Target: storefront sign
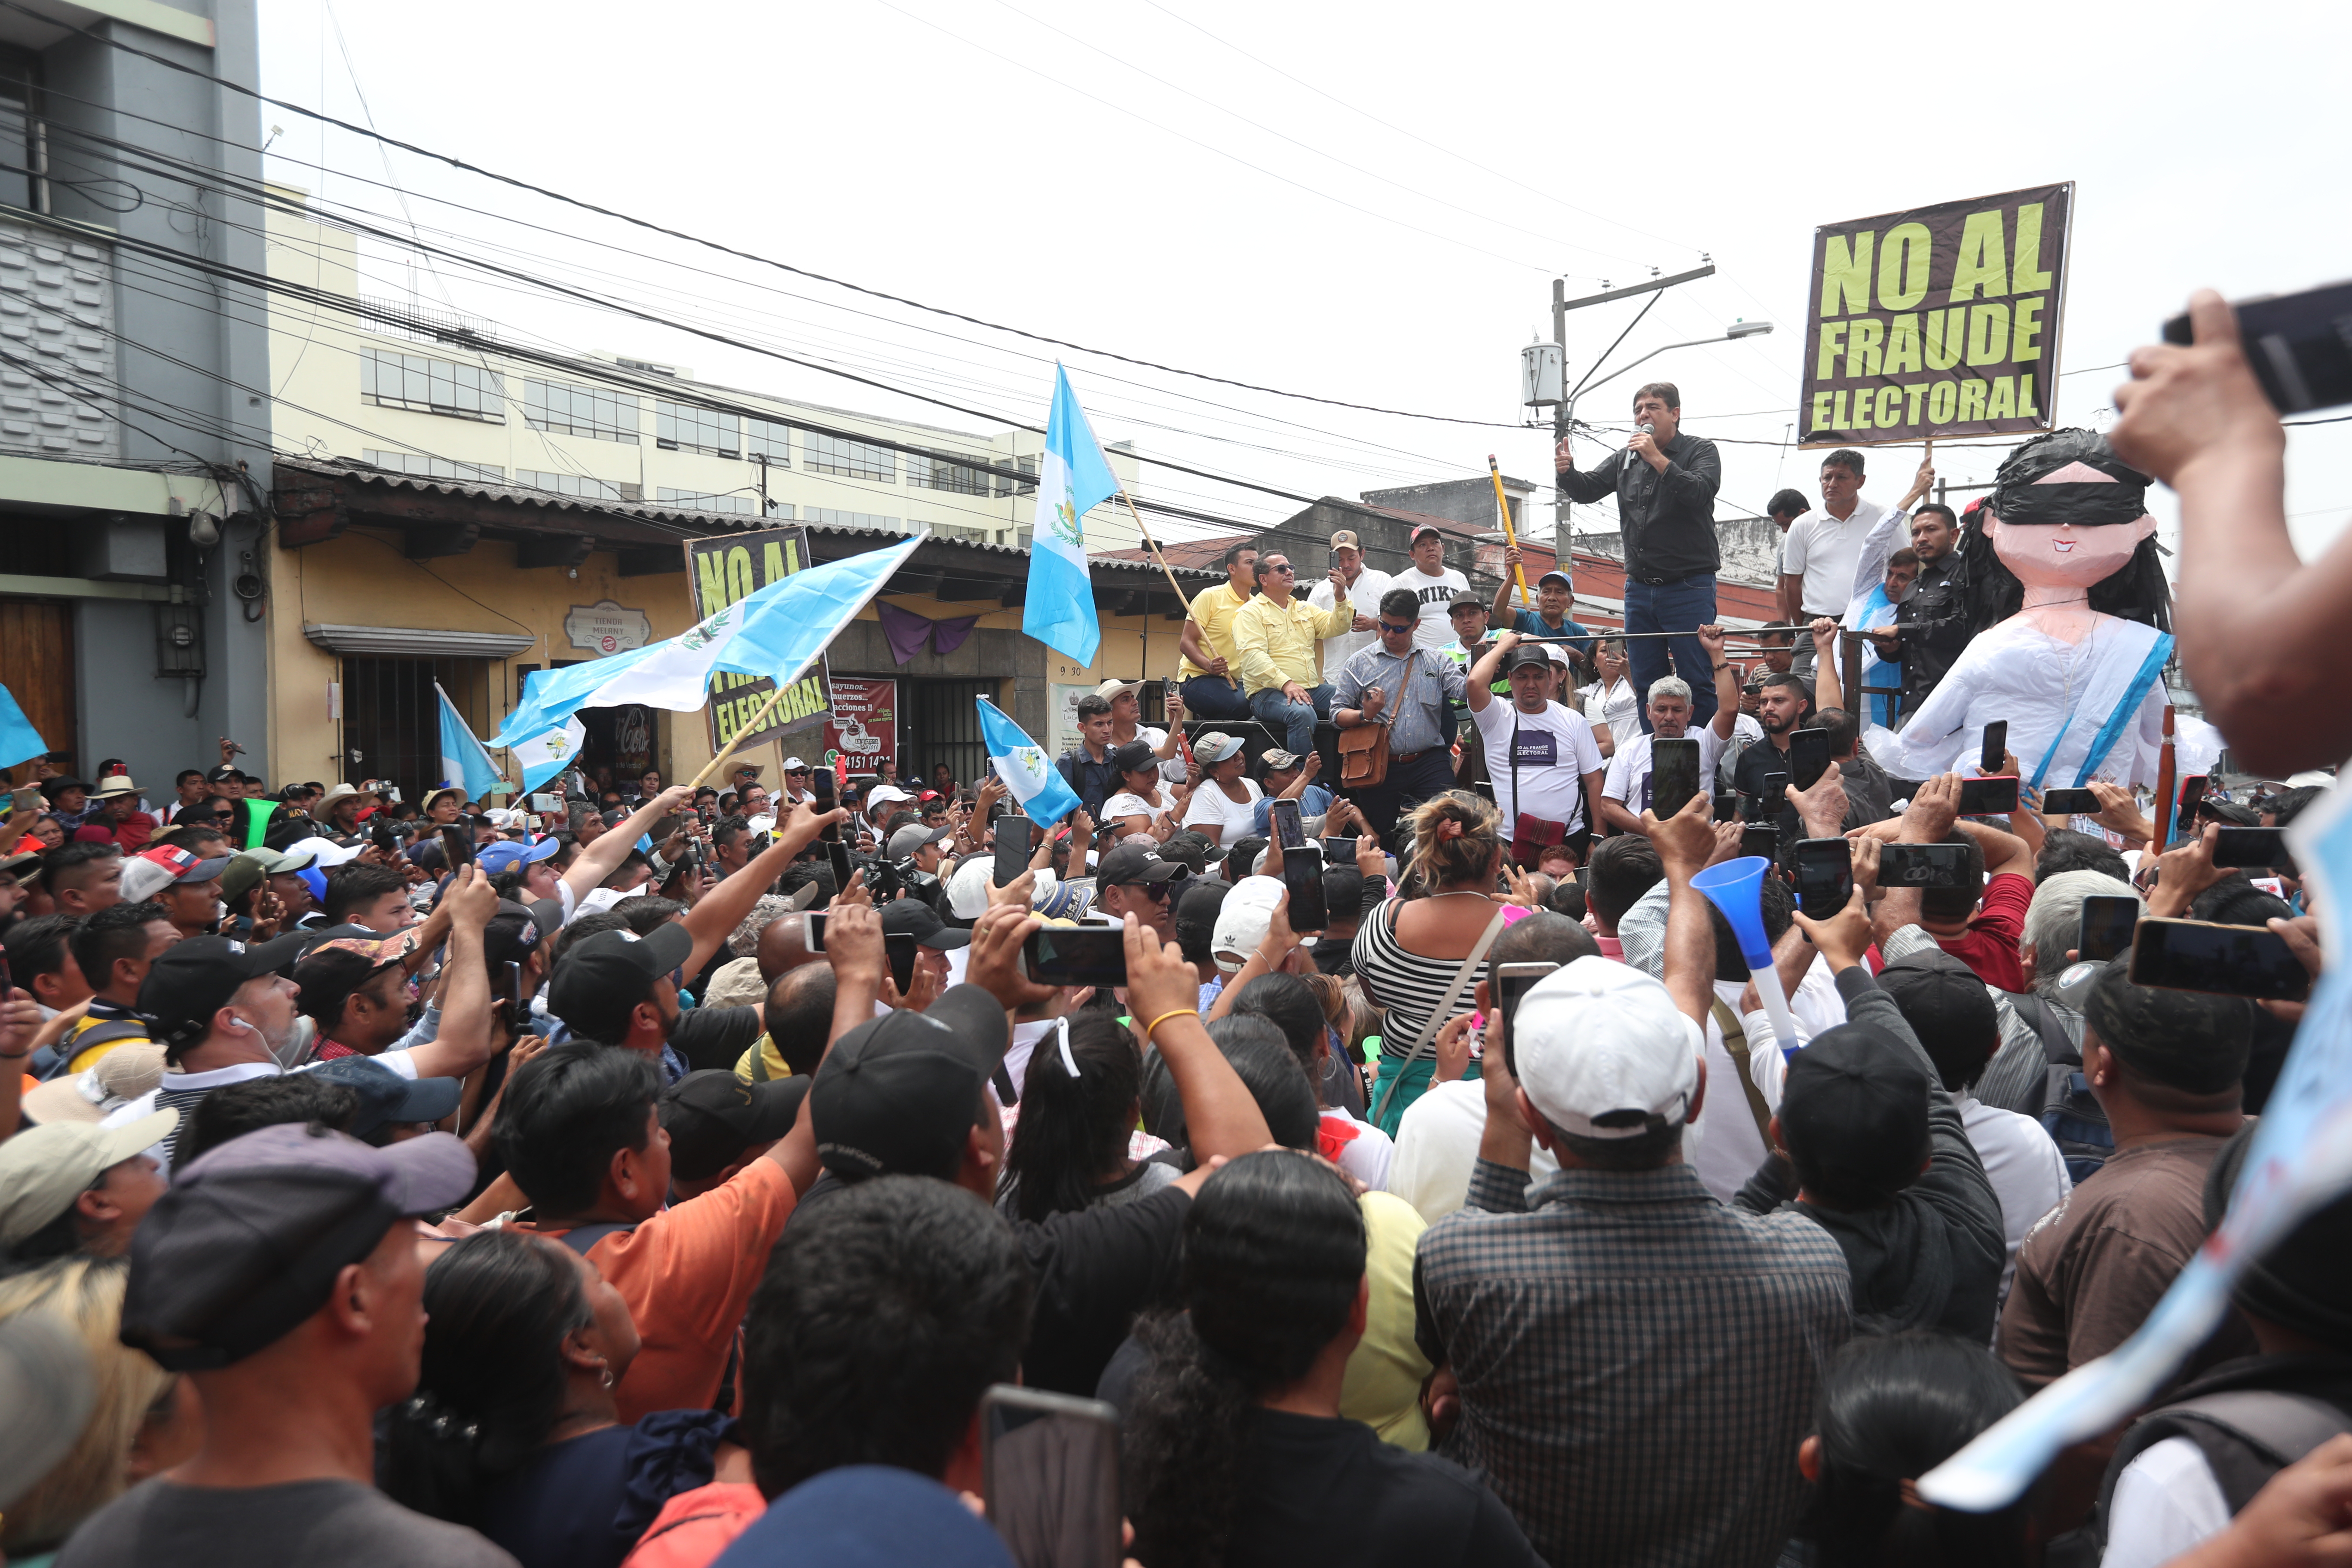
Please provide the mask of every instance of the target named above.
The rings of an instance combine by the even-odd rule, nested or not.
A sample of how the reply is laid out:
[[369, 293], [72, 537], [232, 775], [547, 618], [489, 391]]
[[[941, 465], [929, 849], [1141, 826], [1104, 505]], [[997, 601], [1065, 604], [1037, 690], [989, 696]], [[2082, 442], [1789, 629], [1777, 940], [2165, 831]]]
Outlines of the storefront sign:
[[897, 763], [896, 738], [898, 682], [895, 679], [845, 677], [833, 679], [831, 691], [831, 717], [824, 725], [824, 766], [846, 757], [850, 774], [873, 773], [883, 761]]
[[572, 605], [563, 624], [571, 646], [602, 657], [644, 647], [650, 637], [650, 622], [646, 613], [606, 599], [591, 605]]
[[1822, 226], [1815, 234], [1800, 408], [1803, 447], [1907, 444], [1961, 436], [2042, 432], [2053, 427], [2073, 185], [2066, 183]]
[[[722, 538], [689, 540], [686, 544], [689, 587], [698, 621], [813, 563], [805, 529], [785, 528], [751, 531]], [[713, 752], [732, 744], [743, 749], [762, 744], [829, 712], [828, 672], [821, 661], [819, 668], [803, 677], [771, 711], [756, 732], [738, 733], [764, 706], [776, 687], [773, 679], [729, 673], [715, 675], [707, 715]]]

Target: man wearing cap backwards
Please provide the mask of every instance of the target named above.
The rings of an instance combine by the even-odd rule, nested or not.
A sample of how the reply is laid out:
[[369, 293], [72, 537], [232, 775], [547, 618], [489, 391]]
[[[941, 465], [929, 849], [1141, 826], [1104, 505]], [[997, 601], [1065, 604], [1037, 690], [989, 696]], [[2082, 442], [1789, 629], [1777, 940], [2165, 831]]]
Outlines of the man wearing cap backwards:
[[411, 1513], [373, 1488], [373, 1417], [415, 1391], [424, 1337], [424, 1271], [413, 1219], [459, 1201], [474, 1178], [474, 1161], [455, 1137], [436, 1133], [377, 1150], [342, 1134], [290, 1125], [264, 1128], [216, 1148], [194, 1163], [155, 1205], [135, 1237], [121, 1318], [123, 1341], [194, 1380], [205, 1413], [202, 1446], [187, 1462], [131, 1489], [79, 1526], [57, 1560], [81, 1568], [170, 1568], [236, 1559], [303, 1568], [384, 1568], [424, 1563], [455, 1568], [511, 1568], [512, 1559], [470, 1530]]
[[1213, 720], [1244, 720], [1252, 716], [1240, 679], [1231, 636], [1232, 620], [1255, 590], [1257, 551], [1253, 544], [1236, 543], [1225, 550], [1223, 563], [1228, 581], [1195, 595], [1180, 634], [1180, 661], [1176, 677], [1184, 706], [1196, 718]]
[[1321, 652], [1321, 668], [1327, 679], [1334, 680], [1348, 659], [1378, 641], [1374, 612], [1381, 596], [1394, 584], [1389, 574], [1366, 566], [1359, 533], [1344, 529], [1330, 535], [1331, 567], [1339, 576], [1317, 581], [1307, 599], [1312, 608], [1329, 612], [1344, 600], [1354, 611], [1349, 627], [1325, 637]]
[[[1487, 1111], [1466, 1205], [1423, 1234], [1416, 1268], [1417, 1342], [1436, 1367], [1428, 1400], [1447, 1456], [1480, 1467], [1549, 1563], [1773, 1563], [1806, 1500], [1794, 1452], [1811, 1427], [1818, 1364], [1850, 1334], [1847, 1263], [1831, 1237], [1797, 1213], [1750, 1215], [1718, 1205], [1682, 1158], [1683, 1131], [1711, 1089], [1738, 1095], [1738, 1086], [1709, 1084], [1700, 1055], [1714, 964], [1707, 905], [1689, 883], [1716, 847], [1704, 794], [1667, 825], [1647, 824], [1672, 886], [1664, 985], [1610, 960], [1584, 956], [1537, 984], [1520, 1001], [1501, 1046], [1483, 1058]], [[1559, 1157], [1558, 1173], [1529, 1187], [1531, 1140]]]
[[1542, 573], [1536, 585], [1536, 605], [1531, 608], [1517, 601], [1517, 572], [1523, 562], [1521, 550], [1514, 544], [1504, 551], [1505, 571], [1491, 610], [1490, 625], [1536, 637], [1573, 637], [1582, 639], [1569, 646], [1571, 658], [1580, 668], [1590, 668], [1594, 649], [1590, 629], [1572, 620], [1572, 582], [1567, 573], [1556, 566]]
[[1411, 565], [1391, 578], [1391, 587], [1410, 592], [1417, 603], [1418, 623], [1414, 639], [1418, 646], [1437, 649], [1451, 638], [1450, 606], [1469, 591], [1468, 580], [1460, 571], [1444, 566], [1445, 535], [1433, 525], [1424, 524], [1413, 528], [1410, 542]]
[[[1334, 609], [1320, 612], [1295, 594], [1296, 570], [1285, 551], [1263, 553], [1257, 565], [1261, 595], [1236, 612], [1232, 626], [1236, 667], [1244, 681], [1252, 713], [1264, 725], [1286, 735], [1286, 749], [1298, 753], [1313, 749], [1316, 721], [1328, 714], [1332, 689], [1319, 671], [1320, 639], [1352, 625], [1353, 608], [1342, 596]], [[1337, 592], [1340, 576], [1335, 567], [1328, 575]]]
[[[1539, 645], [1520, 646], [1520, 633], [1505, 632], [1465, 678], [1465, 699], [1483, 740], [1487, 772], [1516, 859], [1532, 870], [1541, 846], [1565, 841], [1574, 847], [1580, 863], [1593, 825], [1601, 820], [1600, 807], [1604, 772], [1590, 724], [1581, 714], [1552, 700], [1551, 661]], [[1507, 673], [1512, 697], [1507, 704], [1496, 701], [1490, 689], [1498, 673]], [[1699, 795], [1712, 797], [1703, 784]]]

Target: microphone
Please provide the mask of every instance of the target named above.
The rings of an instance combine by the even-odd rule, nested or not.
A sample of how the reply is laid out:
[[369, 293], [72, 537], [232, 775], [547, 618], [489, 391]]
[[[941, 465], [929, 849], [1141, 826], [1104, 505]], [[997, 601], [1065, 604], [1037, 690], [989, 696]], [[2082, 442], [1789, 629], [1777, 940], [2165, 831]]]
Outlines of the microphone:
[[[1645, 421], [1637, 425], [1637, 433], [1644, 435], [1654, 435], [1654, 426], [1650, 422]], [[1630, 447], [1628, 450], [1630, 456]]]

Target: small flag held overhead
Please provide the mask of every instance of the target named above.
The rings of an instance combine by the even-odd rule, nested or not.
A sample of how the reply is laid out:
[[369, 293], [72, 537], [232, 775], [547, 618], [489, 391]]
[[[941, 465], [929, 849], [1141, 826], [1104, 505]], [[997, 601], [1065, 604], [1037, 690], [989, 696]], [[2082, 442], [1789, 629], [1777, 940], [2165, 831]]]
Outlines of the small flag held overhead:
[[463, 788], [469, 798], [479, 801], [494, 791], [503, 792], [506, 786], [499, 769], [436, 680], [435, 688], [439, 703], [439, 740], [441, 775], [447, 784]]
[[1047, 756], [1021, 728], [985, 697], [976, 699], [984, 744], [998, 776], [1032, 822], [1042, 825], [1055, 822], [1081, 806], [1081, 801]]
[[1092, 664], [1100, 643], [1099, 628], [1088, 570], [1083, 520], [1087, 511], [1122, 489], [1100, 448], [1059, 363], [1039, 476], [1022, 631], [1080, 664]]

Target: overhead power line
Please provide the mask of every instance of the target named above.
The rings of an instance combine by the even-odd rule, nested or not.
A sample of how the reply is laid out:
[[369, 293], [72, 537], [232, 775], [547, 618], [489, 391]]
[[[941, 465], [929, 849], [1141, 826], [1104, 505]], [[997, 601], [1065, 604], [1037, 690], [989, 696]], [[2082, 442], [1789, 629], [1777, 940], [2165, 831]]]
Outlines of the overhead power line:
[[53, 26], [68, 26], [91, 40], [358, 136], [584, 211], [740, 259], [909, 308], [1071, 351], [1194, 379], [1291, 399], [1377, 414], [1480, 427], [1518, 429], [1517, 423], [1426, 414], [1304, 394], [1188, 369], [1032, 331], [856, 283], [641, 218], [385, 134], [129, 44], [93, 30], [66, 23], [13, 0], [0, 0], [0, 5]]

